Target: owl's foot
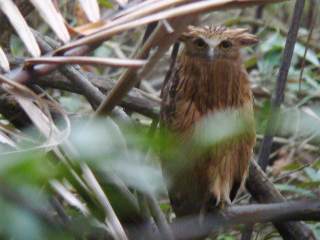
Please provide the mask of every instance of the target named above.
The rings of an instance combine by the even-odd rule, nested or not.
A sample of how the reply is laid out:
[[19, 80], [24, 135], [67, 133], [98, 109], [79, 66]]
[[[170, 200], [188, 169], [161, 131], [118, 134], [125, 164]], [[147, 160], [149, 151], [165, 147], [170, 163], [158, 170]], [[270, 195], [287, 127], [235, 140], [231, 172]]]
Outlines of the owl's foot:
[[232, 202], [223, 200], [219, 202], [217, 206], [218, 209], [221, 210], [222, 210], [232, 205], [231, 204], [231, 203]]
[[217, 210], [223, 209], [231, 205], [231, 203], [230, 198], [225, 197], [221, 196], [220, 195], [217, 199], [214, 195], [211, 194], [208, 199], [207, 204], [208, 208], [215, 208]]

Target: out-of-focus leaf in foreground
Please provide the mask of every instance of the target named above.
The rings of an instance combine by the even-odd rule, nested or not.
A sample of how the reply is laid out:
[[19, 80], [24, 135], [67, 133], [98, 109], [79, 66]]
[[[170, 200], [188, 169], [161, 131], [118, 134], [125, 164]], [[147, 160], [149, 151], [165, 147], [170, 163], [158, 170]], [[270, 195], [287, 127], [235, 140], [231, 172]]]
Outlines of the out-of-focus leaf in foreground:
[[[97, 169], [106, 173], [111, 172], [116, 175], [128, 186], [143, 192], [154, 194], [157, 194], [164, 191], [163, 190], [162, 178], [160, 168], [151, 163], [146, 160], [147, 151], [139, 146], [143, 137], [147, 138], [147, 136], [142, 133], [138, 134], [138, 131], [133, 130], [126, 127], [120, 128], [112, 120], [98, 120], [90, 124], [80, 124], [76, 126], [72, 132], [71, 141], [79, 152], [79, 156], [80, 160], [85, 161]], [[122, 134], [126, 130], [126, 138], [130, 140], [127, 141]], [[130, 131], [131, 137], [127, 138]]]
[[320, 110], [319, 106], [312, 106], [312, 108], [304, 108], [300, 109], [294, 108], [290, 108], [283, 110], [280, 114], [280, 119], [279, 123], [277, 130], [277, 134], [284, 136], [295, 136], [295, 138], [307, 138], [311, 137], [318, 142], [320, 140], [319, 136], [320, 132], [320, 120], [319, 116]]

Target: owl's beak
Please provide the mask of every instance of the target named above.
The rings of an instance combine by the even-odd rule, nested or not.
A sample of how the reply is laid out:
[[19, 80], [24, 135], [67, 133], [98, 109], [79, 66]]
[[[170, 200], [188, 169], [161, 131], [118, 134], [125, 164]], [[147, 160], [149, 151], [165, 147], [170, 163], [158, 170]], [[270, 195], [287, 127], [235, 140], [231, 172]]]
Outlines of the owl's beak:
[[207, 57], [209, 61], [210, 61], [214, 60], [215, 54], [215, 50], [218, 45], [220, 42], [218, 40], [214, 39], [206, 39], [207, 45], [210, 47], [207, 50]]
[[214, 58], [214, 49], [215, 48], [211, 47], [208, 49], [207, 56], [209, 60], [213, 60]]

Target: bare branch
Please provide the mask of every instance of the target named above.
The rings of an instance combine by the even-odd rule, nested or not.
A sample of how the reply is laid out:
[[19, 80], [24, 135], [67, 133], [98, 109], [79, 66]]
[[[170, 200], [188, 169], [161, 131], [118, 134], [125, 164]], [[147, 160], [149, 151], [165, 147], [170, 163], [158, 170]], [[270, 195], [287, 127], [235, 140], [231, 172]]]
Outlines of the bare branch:
[[[250, 224], [262, 222], [267, 222], [271, 221], [276, 222], [285, 221], [312, 220], [316, 221], [320, 220], [320, 200], [300, 200], [302, 201], [297, 201], [268, 204], [254, 204], [243, 206], [232, 206], [223, 211], [210, 215], [205, 216], [203, 220], [199, 223], [199, 217], [190, 217], [182, 219], [183, 218], [178, 219], [171, 225], [176, 239], [193, 239], [196, 237], [201, 237], [206, 236], [215, 230], [217, 230], [222, 227], [228, 227], [239, 224]], [[310, 236], [303, 238], [298, 239], [310, 239]]]
[[207, 12], [233, 8], [240, 8], [266, 3], [272, 3], [281, 2], [287, 0], [244, 0], [240, 1], [210, 0], [204, 0], [187, 4], [174, 8], [166, 10], [140, 18], [118, 26], [109, 28], [104, 31], [99, 32], [75, 41], [60, 48], [56, 51], [60, 53], [73, 48], [85, 45], [91, 45], [98, 44], [114, 35], [126, 30], [133, 28], [153, 22], [165, 19], [174, 19], [180, 17], [186, 16], [190, 17], [194, 17], [199, 14]]
[[279, 109], [284, 99], [284, 94], [285, 88], [287, 81], [287, 77], [293, 54], [294, 47], [296, 42], [301, 19], [304, 7], [305, 0], [296, 0], [296, 2], [293, 15], [292, 20], [286, 41], [285, 47], [279, 72], [277, 79], [276, 90], [275, 95], [272, 100], [272, 104], [271, 108], [270, 117], [267, 125], [267, 129], [259, 152], [259, 159], [258, 161], [261, 167], [265, 170], [269, 162], [269, 155], [271, 150], [274, 132], [275, 132]]
[[80, 56], [76, 57], [69, 56], [67, 57], [48, 57], [30, 58], [25, 60], [25, 64], [29, 67], [30, 65], [50, 63], [53, 64], [87, 64], [102, 65], [115, 67], [119, 67], [138, 68], [144, 65], [145, 65], [146, 61], [134, 59], [128, 59], [110, 58], [104, 57], [106, 58], [94, 57], [84, 57]]
[[152, 34], [141, 50], [137, 54], [134, 58], [142, 59], [149, 54], [150, 50], [155, 47], [158, 47], [157, 51], [152, 58], [148, 63], [141, 71], [140, 76], [133, 79], [131, 78], [138, 73], [132, 70], [126, 71], [120, 78], [117, 85], [112, 90], [105, 99], [98, 109], [95, 115], [99, 115], [108, 114], [112, 110], [114, 106], [118, 104], [121, 100], [138, 81], [153, 67], [155, 63], [165, 52], [169, 48], [171, 44], [175, 42], [182, 32], [195, 18], [189, 17], [188, 18], [184, 17], [182, 22], [181, 18], [171, 22], [172, 26], [175, 28], [175, 32], [169, 35], [165, 33], [167, 32], [163, 26], [158, 26], [157, 30]]
[[[275, 187], [255, 161], [253, 160], [250, 165], [249, 175], [246, 184], [247, 189], [255, 200], [260, 203], [284, 202], [285, 198], [281, 194]], [[300, 222], [276, 222], [274, 224], [277, 229], [280, 233], [284, 239], [291, 239], [295, 240], [304, 239], [316, 239], [311, 230], [304, 224]]]

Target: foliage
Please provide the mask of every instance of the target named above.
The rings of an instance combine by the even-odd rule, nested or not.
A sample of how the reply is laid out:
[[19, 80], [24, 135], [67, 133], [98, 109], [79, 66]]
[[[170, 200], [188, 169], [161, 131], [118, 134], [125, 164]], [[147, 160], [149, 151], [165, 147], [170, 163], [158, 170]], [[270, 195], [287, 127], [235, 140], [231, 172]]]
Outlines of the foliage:
[[[169, 64], [168, 56], [163, 56], [153, 71], [145, 77], [141, 83], [120, 104], [125, 109], [126, 117], [121, 118], [114, 111], [111, 117], [92, 117], [92, 107], [97, 108], [97, 104], [84, 93], [78, 83], [70, 81], [68, 76], [57, 71], [43, 74], [48, 76], [35, 77], [27, 86], [20, 82], [17, 88], [12, 82], [1, 80], [0, 99], [0, 207], [0, 239], [113, 239], [122, 234], [122, 227], [127, 228], [125, 233], [136, 234], [149, 238], [148, 231], [138, 225], [151, 218], [160, 226], [161, 212], [169, 223], [175, 220], [166, 191], [166, 184], [170, 184], [170, 179], [162, 176], [159, 158], [176, 163], [178, 167], [183, 167], [191, 153], [168, 131], [159, 132], [157, 119], [151, 119], [145, 108], [150, 112], [158, 114], [159, 91]], [[318, 144], [320, 140], [319, 131], [320, 116], [319, 99], [319, 50], [316, 46], [319, 36], [317, 27], [308, 23], [311, 11], [307, 6], [290, 68], [283, 106], [277, 123], [270, 167], [266, 170], [269, 178], [287, 199], [306, 198], [319, 198], [320, 166]], [[293, 2], [279, 4], [283, 12], [277, 11], [278, 5], [264, 7], [263, 25], [256, 24], [261, 20], [255, 18], [255, 8], [236, 11], [226, 10], [221, 20], [215, 12], [203, 16], [200, 21], [226, 23], [236, 19], [236, 24], [247, 27], [256, 27], [260, 42], [255, 48], [245, 50], [244, 55], [254, 90], [257, 137], [257, 154], [270, 112], [270, 98], [273, 93], [286, 38], [284, 31], [290, 24]], [[237, 111], [229, 110], [208, 118], [195, 127], [196, 134], [191, 144], [195, 144], [201, 153], [233, 136], [241, 137], [245, 126], [241, 118], [236, 118]], [[102, 43], [92, 53], [92, 57], [126, 58], [141, 49], [141, 40], [144, 34], [144, 28], [139, 26], [122, 32]], [[102, 91], [110, 90], [106, 84], [114, 85], [122, 77], [125, 70], [112, 66], [91, 65], [91, 62], [75, 69], [81, 71], [91, 85]], [[77, 2], [59, 4], [60, 12], [70, 24], [68, 29], [76, 35], [87, 35], [89, 31], [100, 31], [107, 23], [90, 24]], [[28, 65], [26, 43], [8, 29], [3, 30], [12, 37], [1, 43], [12, 68], [22, 66], [36, 69], [37, 65]], [[115, 22], [122, 16], [117, 4], [124, 5], [126, 1], [115, 1], [99, 0], [100, 11]], [[254, 239], [277, 239], [275, 229], [260, 223], [254, 229]], [[39, 17], [36, 9], [26, 20], [34, 23], [33, 27], [45, 36], [52, 36], [51, 32]], [[237, 225], [219, 235], [216, 239], [223, 240], [238, 239], [241, 231]], [[320, 224], [311, 220], [308, 224], [320, 239]], [[251, 197], [244, 192], [237, 203], [249, 203]], [[72, 24], [85, 21], [87, 29]], [[309, 41], [308, 37], [312, 28], [314, 33]], [[128, 60], [127, 65], [139, 63]], [[12, 76], [8, 73], [2, 75], [8, 78]], [[130, 7], [141, 3], [129, 3]], [[136, 72], [129, 77], [135, 78]], [[129, 17], [124, 23], [130, 23]]]

